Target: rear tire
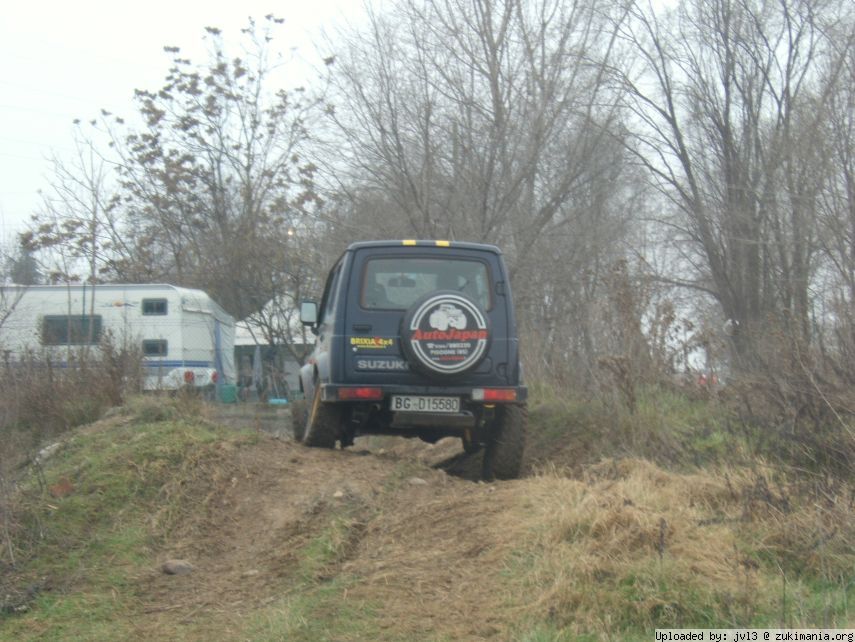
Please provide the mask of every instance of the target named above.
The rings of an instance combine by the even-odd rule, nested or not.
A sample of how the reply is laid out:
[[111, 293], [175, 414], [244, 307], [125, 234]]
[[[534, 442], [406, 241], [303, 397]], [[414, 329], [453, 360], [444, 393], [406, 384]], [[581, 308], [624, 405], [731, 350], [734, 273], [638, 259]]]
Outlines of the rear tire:
[[522, 467], [527, 431], [527, 407], [523, 405], [506, 405], [497, 407], [495, 419], [487, 441], [484, 453], [482, 475], [484, 480], [490, 481], [494, 479], [506, 480], [519, 478]]
[[482, 445], [478, 442], [473, 440], [470, 435], [468, 438], [465, 434], [461, 439], [464, 452], [468, 455], [472, 455], [478, 453], [481, 449]]
[[326, 404], [321, 401], [320, 385], [316, 385], [312, 406], [308, 414], [303, 442], [307, 446], [321, 448], [334, 448], [341, 435], [341, 410], [333, 404]]

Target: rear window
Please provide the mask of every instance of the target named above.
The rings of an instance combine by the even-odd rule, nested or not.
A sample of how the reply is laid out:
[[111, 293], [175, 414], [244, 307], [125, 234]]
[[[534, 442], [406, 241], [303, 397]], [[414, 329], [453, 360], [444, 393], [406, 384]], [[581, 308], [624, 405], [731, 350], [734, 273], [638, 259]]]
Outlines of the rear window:
[[368, 309], [407, 309], [422, 296], [435, 290], [453, 290], [466, 294], [485, 310], [491, 308], [490, 282], [488, 266], [481, 261], [465, 259], [399, 257], [368, 259], [360, 297], [361, 306]]

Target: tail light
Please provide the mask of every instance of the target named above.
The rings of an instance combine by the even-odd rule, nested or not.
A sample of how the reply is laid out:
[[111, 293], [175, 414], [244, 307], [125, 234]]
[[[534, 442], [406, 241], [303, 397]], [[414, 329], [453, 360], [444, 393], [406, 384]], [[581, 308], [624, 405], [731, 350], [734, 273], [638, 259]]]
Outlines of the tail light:
[[188, 370], [184, 372], [183, 378], [185, 383], [191, 385], [195, 383], [195, 374], [192, 370]]
[[383, 391], [381, 388], [373, 387], [356, 387], [352, 388], [340, 388], [337, 392], [338, 399], [343, 401], [354, 400], [370, 400], [374, 401], [383, 399]]
[[472, 390], [472, 398], [474, 401], [493, 402], [512, 402], [517, 400], [517, 390], [512, 388], [477, 388]]

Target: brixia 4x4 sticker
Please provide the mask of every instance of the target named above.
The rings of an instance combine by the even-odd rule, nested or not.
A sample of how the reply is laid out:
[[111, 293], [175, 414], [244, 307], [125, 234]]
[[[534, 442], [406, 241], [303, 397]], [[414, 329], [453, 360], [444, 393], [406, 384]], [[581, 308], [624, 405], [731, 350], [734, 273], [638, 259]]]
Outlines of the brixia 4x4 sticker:
[[408, 340], [413, 351], [422, 365], [438, 373], [452, 374], [464, 371], [474, 365], [485, 353], [489, 337], [486, 319], [478, 307], [470, 299], [454, 294], [442, 294], [428, 299], [415, 312], [410, 323]]
[[394, 340], [390, 338], [374, 337], [350, 337], [350, 343], [354, 350], [361, 349], [384, 349], [390, 347], [394, 344]]

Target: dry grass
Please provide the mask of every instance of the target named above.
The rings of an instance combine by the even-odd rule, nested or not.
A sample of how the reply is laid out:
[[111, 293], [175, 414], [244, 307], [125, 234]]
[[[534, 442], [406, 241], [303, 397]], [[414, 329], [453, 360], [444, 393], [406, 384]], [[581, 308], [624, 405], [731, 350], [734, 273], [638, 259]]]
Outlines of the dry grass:
[[[190, 404], [163, 404], [146, 397], [132, 402], [126, 414], [77, 431], [65, 450], [45, 468], [49, 483], [65, 474], [75, 484], [71, 496], [47, 499], [55, 529], [77, 523], [75, 540], [85, 555], [65, 569], [65, 548], [42, 546], [32, 558], [41, 565], [53, 549], [55, 584], [68, 591], [35, 604], [32, 612], [7, 621], [8, 631], [19, 634], [31, 627], [105, 640], [114, 629], [133, 639], [448, 640], [611, 640], [650, 639], [653, 627], [846, 626], [853, 618], [846, 596], [853, 583], [855, 529], [851, 481], [785, 475], [757, 460], [751, 467], [727, 466], [687, 473], [674, 472], [642, 459], [609, 459], [580, 468], [575, 478], [549, 471], [524, 480], [492, 484], [466, 482], [423, 464], [444, 455], [448, 443], [425, 449], [425, 456], [384, 447], [382, 454], [312, 449], [258, 435], [236, 435], [192, 418], [204, 411]], [[194, 573], [180, 578], [162, 575], [159, 563], [171, 557], [190, 559]], [[95, 587], [103, 611], [94, 619], [78, 587]], [[90, 546], [95, 525], [102, 545]], [[117, 550], [115, 534], [127, 530]], [[94, 621], [103, 634], [92, 635]]]
[[450, 480], [438, 472], [427, 485], [408, 488], [383, 507], [382, 512], [368, 524], [356, 556], [342, 568], [344, 572], [359, 579], [349, 593], [353, 598], [383, 604], [377, 615], [380, 628], [394, 631], [390, 639], [423, 639], [424, 631], [433, 631], [450, 639], [483, 639], [506, 633], [514, 619], [507, 607], [507, 586], [510, 581], [505, 563], [519, 543], [503, 534], [514, 527], [506, 521], [506, 508], [514, 502], [515, 491], [512, 486], [499, 487], [467, 484]]
[[[798, 602], [813, 599], [803, 581], [851, 582], [855, 559], [850, 543], [855, 537], [855, 524], [848, 498], [841, 494], [822, 505], [810, 498], [795, 498], [788, 488], [772, 488], [756, 471], [734, 470], [719, 473], [683, 475], [666, 472], [643, 460], [607, 461], [590, 469], [582, 481], [547, 475], [522, 481], [516, 513], [517, 537], [534, 534], [537, 540], [520, 561], [531, 565], [530, 590], [538, 595], [535, 619], [548, 619], [576, 633], [609, 632], [664, 627], [744, 625], [759, 621], [787, 621], [796, 606], [806, 613], [811, 609]], [[783, 582], [789, 585], [791, 605], [782, 612], [781, 597]], [[801, 624], [818, 624], [806, 618]]]

